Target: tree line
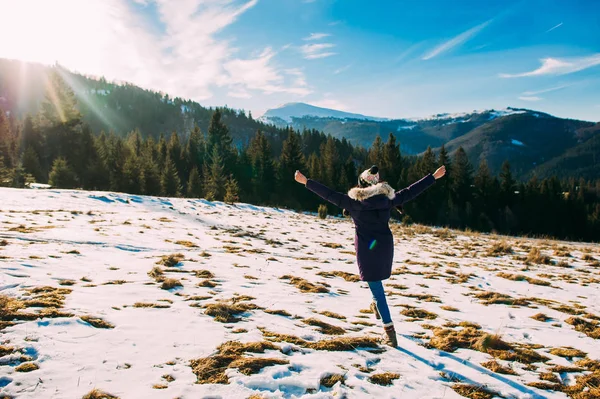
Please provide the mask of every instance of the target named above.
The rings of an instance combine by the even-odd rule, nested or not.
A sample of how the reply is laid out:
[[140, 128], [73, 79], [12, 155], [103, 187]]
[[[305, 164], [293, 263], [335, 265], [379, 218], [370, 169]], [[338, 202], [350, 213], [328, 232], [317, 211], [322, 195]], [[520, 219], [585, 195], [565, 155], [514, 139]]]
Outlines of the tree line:
[[[509, 162], [505, 162], [499, 175], [493, 176], [484, 160], [475, 168], [461, 147], [451, 155], [443, 147], [435, 153], [430, 147], [422, 156], [404, 156], [394, 135], [390, 133], [386, 141], [377, 136], [368, 150], [314, 130], [295, 131], [291, 128], [257, 131], [247, 144], [235, 143], [230, 128], [224, 121], [232, 111], [227, 109], [214, 109], [206, 132], [196, 125], [184, 134], [173, 132], [169, 136], [143, 137], [137, 128], [124, 137], [103, 131], [96, 134], [83, 120], [74, 94], [57, 73], [50, 77], [50, 90], [38, 114], [19, 121], [0, 110], [0, 185], [22, 187], [31, 182], [48, 183], [57, 188], [80, 188], [90, 190], [106, 190], [138, 194], [197, 198], [283, 207], [315, 212], [322, 201], [293, 180], [295, 170], [303, 170], [307, 176], [343, 192], [356, 184], [358, 173], [373, 164], [379, 166], [381, 176], [395, 188], [400, 189], [432, 172], [443, 163], [447, 168], [447, 176], [405, 207], [404, 213], [393, 215], [406, 223], [413, 222], [510, 234], [546, 235], [566, 239], [597, 240], [600, 236], [600, 181], [545, 179], [533, 178], [526, 182], [516, 180], [512, 175]], [[330, 214], [340, 212], [329, 205]]]

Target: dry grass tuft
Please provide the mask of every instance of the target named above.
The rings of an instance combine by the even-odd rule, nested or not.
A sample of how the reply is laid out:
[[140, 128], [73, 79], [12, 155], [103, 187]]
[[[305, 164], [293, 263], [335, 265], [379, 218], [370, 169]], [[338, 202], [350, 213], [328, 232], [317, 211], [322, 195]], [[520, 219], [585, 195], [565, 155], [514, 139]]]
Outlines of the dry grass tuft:
[[207, 279], [200, 282], [195, 286], [200, 287], [215, 288], [218, 284], [215, 282], [208, 279]]
[[512, 368], [503, 366], [493, 359], [492, 361], [485, 362], [481, 364], [484, 367], [496, 373], [510, 375], [518, 375]]
[[[65, 288], [56, 288], [48, 286], [30, 288], [22, 290], [26, 293], [26, 298], [18, 298], [5, 295], [0, 295], [0, 330], [15, 324], [10, 321], [19, 320], [35, 320], [47, 317], [51, 318], [66, 317], [72, 317], [72, 314], [60, 311], [64, 304], [66, 297], [73, 290]], [[22, 312], [21, 310], [29, 308], [43, 308], [41, 309], [35, 309], [34, 312]]]
[[349, 282], [356, 282], [360, 281], [360, 277], [358, 275], [346, 272], [340, 271], [335, 271], [329, 272], [323, 271], [316, 274], [320, 276], [328, 278], [336, 277], [334, 276], [340, 277]]
[[291, 315], [290, 313], [284, 310], [272, 310], [268, 309], [263, 311], [266, 313], [288, 317], [292, 316]]
[[314, 342], [310, 342], [296, 336], [285, 334], [281, 334], [269, 331], [263, 328], [259, 328], [265, 338], [275, 342], [288, 342], [299, 346], [316, 350], [333, 351], [353, 351], [362, 348], [379, 348], [379, 339], [372, 337], [341, 337], [322, 340]]
[[250, 375], [258, 373], [262, 368], [278, 364], [288, 364], [287, 360], [272, 358], [260, 358], [243, 356], [246, 353], [263, 353], [267, 350], [279, 350], [276, 346], [270, 342], [265, 341], [259, 342], [242, 343], [238, 341], [229, 341], [217, 347], [218, 353], [208, 357], [190, 361], [193, 373], [197, 375], [197, 383], [202, 384], [228, 384], [229, 380], [225, 372], [229, 368], [236, 368], [242, 373], [246, 375]]
[[14, 347], [10, 347], [5, 345], [0, 345], [0, 357], [2, 357], [13, 353], [16, 351]]
[[543, 286], [550, 286], [551, 284], [550, 282], [543, 280], [541, 280], [530, 277], [523, 275], [517, 274], [513, 274], [501, 272], [496, 275], [498, 276], [509, 280], [516, 281], [526, 281], [530, 283], [531, 284]]
[[65, 279], [63, 280], [59, 280], [58, 284], [62, 286], [71, 286], [77, 283], [73, 280]]
[[289, 275], [284, 275], [279, 279], [290, 280], [290, 284], [294, 285], [297, 288], [304, 293], [328, 293], [329, 289], [322, 283], [318, 283], [319, 285], [312, 283], [305, 279]]
[[98, 389], [94, 389], [82, 397], [82, 399], [119, 399], [119, 397], [113, 395], [105, 392]]
[[180, 262], [184, 260], [185, 256], [181, 253], [177, 253], [177, 254], [166, 255], [161, 257], [161, 259], [157, 262], [155, 263], [169, 267], [173, 267], [179, 264]]
[[342, 384], [345, 382], [345, 376], [341, 374], [331, 374], [321, 378], [320, 383], [320, 385], [330, 388], [332, 387], [339, 382]]
[[552, 264], [550, 257], [541, 253], [541, 251], [536, 247], [532, 247], [526, 259], [526, 262], [530, 263], [539, 264], [543, 264], [548, 265]]
[[180, 245], [191, 248], [195, 248], [199, 246], [190, 241], [184, 240], [179, 240], [175, 242], [175, 244]]
[[510, 244], [509, 244], [505, 241], [500, 241], [495, 243], [490, 247], [486, 253], [486, 255], [492, 257], [512, 254], [514, 252]]
[[155, 384], [151, 387], [154, 389], [167, 389], [168, 387], [168, 385], [164, 384]]
[[4, 239], [0, 241], [0, 246], [6, 246], [8, 245], [8, 241]]
[[204, 314], [214, 317], [215, 321], [223, 323], [235, 323], [241, 320], [238, 316], [250, 310], [261, 309], [256, 305], [251, 303], [236, 301], [236, 298], [224, 301], [220, 301], [202, 306], [206, 309]]
[[445, 305], [440, 307], [443, 311], [444, 310], [452, 312], [457, 312], [461, 311], [459, 309], [452, 306], [449, 306]]
[[341, 320], [345, 320], [346, 318], [345, 316], [329, 311], [323, 311], [318, 313], [324, 316]]
[[100, 318], [87, 315], [85, 315], [80, 317], [80, 319], [86, 322], [96, 328], [98, 328], [111, 329], [115, 327], [114, 325]]
[[501, 395], [482, 386], [478, 386], [467, 384], [454, 384], [452, 387], [453, 390], [460, 395], [472, 399], [492, 399], [496, 397], [501, 397]]
[[305, 324], [318, 327], [320, 332], [323, 334], [332, 335], [342, 335], [346, 332], [343, 328], [336, 326], [330, 324], [322, 321], [315, 318], [310, 318], [302, 320]]
[[142, 302], [137, 302], [132, 306], [135, 308], [170, 308], [170, 306], [165, 304], [148, 303]]
[[410, 307], [407, 308], [400, 312], [403, 315], [407, 317], [418, 319], [427, 319], [432, 320], [437, 318], [438, 316], [437, 314], [421, 309]]
[[572, 359], [573, 357], [584, 358], [588, 355], [584, 352], [580, 350], [570, 347], [563, 347], [561, 348], [552, 348], [549, 353], [558, 356], [563, 357], [568, 359]]
[[147, 273], [149, 277], [153, 278], [157, 282], [162, 282], [164, 279], [164, 274], [163, 270], [159, 267], [157, 266], [155, 266]]
[[583, 333], [592, 338], [596, 339], [600, 339], [600, 324], [596, 321], [591, 322], [581, 318], [575, 317], [571, 317], [565, 320], [566, 323], [574, 326], [575, 330]]
[[195, 276], [195, 277], [209, 279], [214, 278], [215, 276], [213, 273], [208, 270], [194, 270], [193, 272]]
[[39, 369], [39, 367], [37, 364], [33, 363], [23, 363], [21, 364], [15, 368], [15, 371], [20, 372], [29, 372], [34, 371]]
[[321, 243], [322, 246], [328, 248], [336, 249], [343, 248], [343, 245], [336, 243], [325, 242]]
[[162, 281], [161, 289], [165, 290], [169, 290], [177, 287], [181, 287], [183, 286], [180, 280], [171, 278], [166, 279]]
[[487, 305], [494, 304], [501, 304], [513, 306], [528, 306], [530, 302], [524, 298], [520, 298], [516, 299], [506, 294], [495, 292], [487, 291], [479, 292], [472, 295], [476, 298], [481, 300], [483, 304]]
[[552, 320], [552, 318], [542, 313], [538, 313], [534, 315], [529, 318], [542, 322], [546, 322], [550, 320]]
[[368, 381], [374, 384], [375, 384], [383, 386], [388, 386], [393, 385], [393, 381], [400, 378], [400, 375], [396, 373], [386, 372], [384, 373], [380, 373], [371, 375], [368, 379]]

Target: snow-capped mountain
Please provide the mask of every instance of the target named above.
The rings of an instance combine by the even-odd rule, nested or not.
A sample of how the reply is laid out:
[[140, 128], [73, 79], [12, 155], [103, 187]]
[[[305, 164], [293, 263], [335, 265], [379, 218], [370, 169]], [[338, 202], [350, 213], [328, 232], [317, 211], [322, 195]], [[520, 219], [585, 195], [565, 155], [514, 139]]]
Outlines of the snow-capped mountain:
[[385, 121], [390, 120], [385, 118], [367, 116], [360, 114], [350, 113], [342, 111], [314, 106], [306, 103], [297, 102], [295, 103], [288, 103], [276, 108], [268, 110], [264, 115], [258, 119], [264, 122], [279, 125], [285, 123], [289, 124], [293, 123], [294, 118], [310, 117], [343, 119], [352, 119], [378, 121]]

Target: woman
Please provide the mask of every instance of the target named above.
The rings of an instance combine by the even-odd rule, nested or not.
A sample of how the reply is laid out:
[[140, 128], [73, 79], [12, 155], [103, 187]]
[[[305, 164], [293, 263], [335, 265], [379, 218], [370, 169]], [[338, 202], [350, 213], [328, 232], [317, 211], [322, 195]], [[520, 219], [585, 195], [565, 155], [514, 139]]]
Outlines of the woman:
[[374, 302], [371, 307], [377, 318], [381, 318], [387, 338], [386, 343], [394, 347], [398, 346], [394, 326], [386, 300], [382, 280], [388, 279], [391, 274], [394, 252], [394, 245], [393, 236], [389, 227], [389, 221], [392, 208], [400, 206], [416, 197], [447, 173], [443, 165], [435, 171], [412, 185], [397, 192], [385, 182], [380, 181], [378, 167], [374, 166], [360, 174], [357, 187], [351, 189], [347, 195], [333, 190], [313, 180], [307, 178], [298, 170], [295, 174], [295, 180], [325, 200], [348, 211], [355, 224], [355, 249], [361, 280], [367, 282], [372, 293]]

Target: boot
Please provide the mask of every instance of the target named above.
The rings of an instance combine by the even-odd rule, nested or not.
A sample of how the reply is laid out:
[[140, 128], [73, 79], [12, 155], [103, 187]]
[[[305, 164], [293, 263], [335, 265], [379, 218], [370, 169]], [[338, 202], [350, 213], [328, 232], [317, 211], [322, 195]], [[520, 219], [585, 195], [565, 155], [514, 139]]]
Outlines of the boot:
[[385, 335], [386, 335], [384, 338], [384, 342], [385, 344], [393, 347], [397, 347], [398, 346], [396, 334], [395, 329], [393, 324], [392, 324], [388, 326], [384, 326]]
[[370, 309], [375, 315], [376, 319], [381, 319], [381, 317], [379, 313], [378, 309], [375, 302], [372, 302], [370, 308]]

